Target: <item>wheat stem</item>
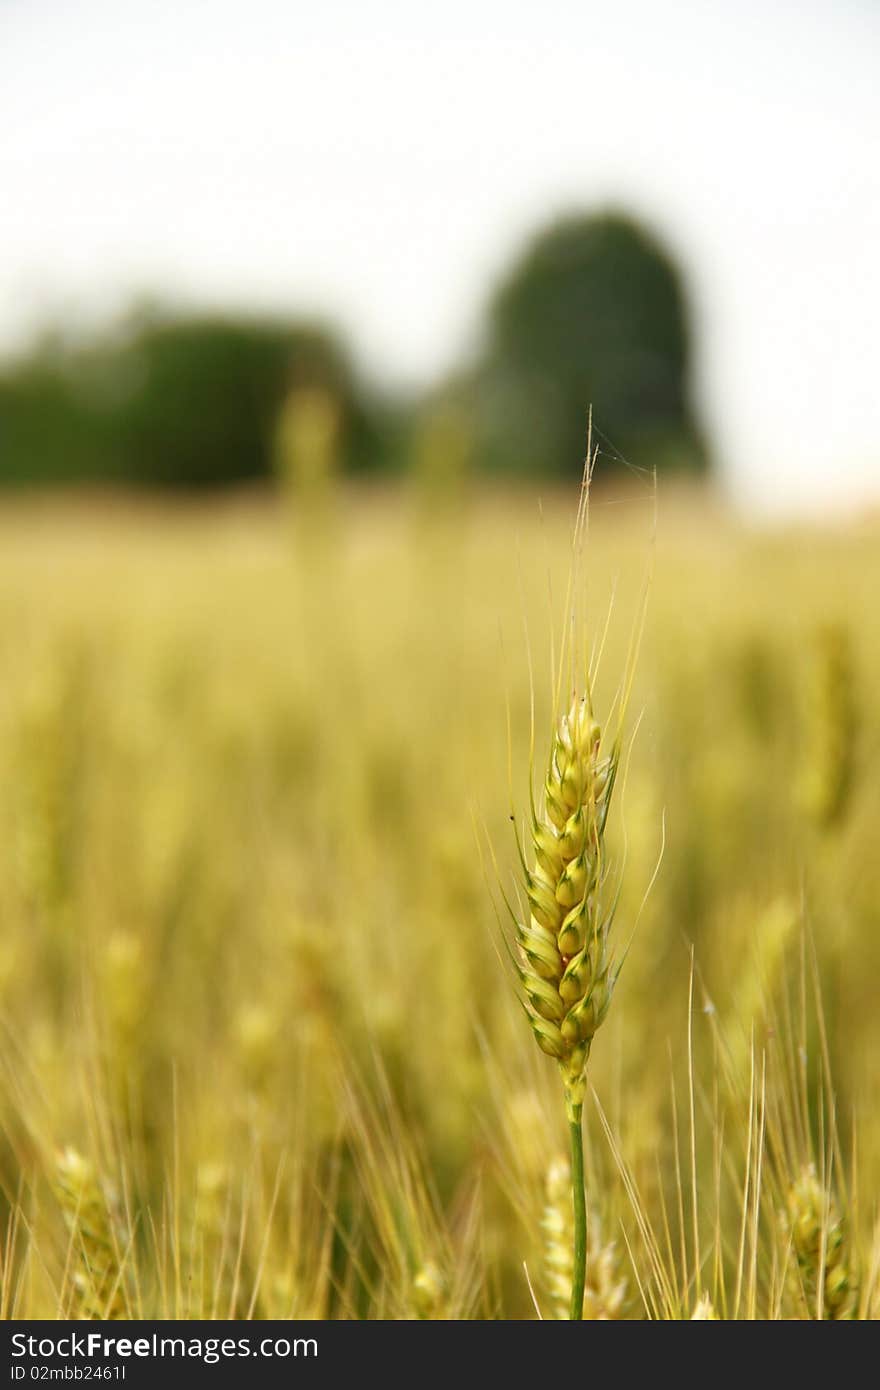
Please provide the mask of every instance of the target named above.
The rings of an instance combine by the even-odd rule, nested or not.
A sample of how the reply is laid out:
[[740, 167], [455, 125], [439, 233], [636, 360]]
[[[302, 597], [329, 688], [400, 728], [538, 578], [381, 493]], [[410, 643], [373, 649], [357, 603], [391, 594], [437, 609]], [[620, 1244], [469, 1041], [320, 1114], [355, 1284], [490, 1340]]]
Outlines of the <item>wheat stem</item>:
[[570, 1320], [583, 1320], [583, 1310], [586, 1267], [586, 1209], [584, 1175], [583, 1142], [581, 1110], [579, 1108], [570, 1121], [572, 1194], [574, 1217], [574, 1257], [572, 1277]]

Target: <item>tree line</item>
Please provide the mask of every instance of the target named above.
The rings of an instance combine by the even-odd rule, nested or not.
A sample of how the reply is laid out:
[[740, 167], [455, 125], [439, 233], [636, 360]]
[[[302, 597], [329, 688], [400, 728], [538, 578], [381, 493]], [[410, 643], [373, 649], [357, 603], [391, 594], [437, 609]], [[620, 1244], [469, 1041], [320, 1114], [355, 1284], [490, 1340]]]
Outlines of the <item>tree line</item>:
[[537, 233], [488, 298], [481, 345], [456, 372], [415, 399], [369, 385], [357, 371], [340, 335], [324, 324], [219, 313], [183, 315], [144, 305], [88, 341], [49, 334], [0, 371], [0, 480], [8, 484], [100, 483], [197, 489], [268, 478], [276, 464], [279, 417], [300, 391], [332, 400], [338, 420], [339, 464], [350, 472], [402, 471], [410, 467], [434, 421], [455, 419], [455, 431], [433, 431], [439, 441], [453, 439], [468, 467], [501, 474], [570, 476], [581, 468], [588, 408], [610, 455], [646, 466], [702, 471], [708, 456], [690, 401], [690, 327], [681, 273], [648, 231], [621, 213], [566, 216]]

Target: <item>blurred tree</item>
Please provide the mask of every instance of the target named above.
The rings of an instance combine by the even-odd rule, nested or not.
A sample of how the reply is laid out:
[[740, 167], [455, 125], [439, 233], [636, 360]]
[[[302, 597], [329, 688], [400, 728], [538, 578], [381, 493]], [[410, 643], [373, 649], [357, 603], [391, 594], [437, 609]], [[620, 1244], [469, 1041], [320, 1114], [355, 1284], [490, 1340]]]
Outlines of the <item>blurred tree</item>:
[[681, 277], [670, 259], [643, 229], [622, 214], [606, 213], [598, 216], [574, 215], [555, 222], [534, 239], [497, 290], [490, 305], [487, 348], [478, 382], [485, 457], [491, 467], [565, 474], [579, 471], [583, 458], [588, 411], [592, 406], [594, 423], [619, 451], [637, 462], [698, 471], [706, 467], [706, 456], [688, 402], [689, 334]]
[[135, 480], [174, 485], [205, 486], [256, 479], [270, 474], [277, 414], [291, 383], [330, 391], [339, 402], [347, 427], [357, 436], [360, 414], [351, 373], [343, 353], [331, 335], [322, 328], [226, 318], [206, 318], [152, 323], [139, 331], [128, 348], [138, 386], [120, 413], [120, 449]]
[[27, 358], [0, 375], [0, 482], [126, 481], [148, 485], [204, 487], [268, 477], [281, 453], [302, 460], [302, 439], [293, 440], [284, 402], [333, 400], [333, 468], [399, 470], [412, 455], [421, 480], [451, 485], [472, 463], [500, 471], [570, 474], [580, 471], [589, 408], [602, 439], [639, 464], [701, 471], [707, 459], [688, 401], [688, 324], [680, 276], [668, 257], [639, 226], [620, 214], [572, 216], [553, 224], [535, 238], [491, 300], [485, 353], [477, 366], [432, 389], [421, 403], [381, 396], [357, 377], [340, 340], [323, 325], [222, 315], [174, 317], [147, 303], [93, 343], [71, 343], [58, 336], [45, 338]]
[[80, 390], [67, 352], [54, 343], [45, 342], [25, 361], [14, 365], [0, 381], [0, 483], [41, 483], [66, 484], [85, 477], [97, 482], [112, 474], [114, 457], [109, 423], [102, 409]]
[[356, 379], [342, 346], [330, 331], [318, 325], [217, 316], [173, 318], [150, 308], [138, 310], [120, 327], [92, 343], [71, 345], [48, 339], [0, 378], [0, 482], [43, 483], [114, 480], [154, 486], [204, 487], [269, 477], [279, 410], [290, 392], [327, 392], [338, 408], [340, 458], [349, 468], [371, 468], [386, 451], [386, 415]]

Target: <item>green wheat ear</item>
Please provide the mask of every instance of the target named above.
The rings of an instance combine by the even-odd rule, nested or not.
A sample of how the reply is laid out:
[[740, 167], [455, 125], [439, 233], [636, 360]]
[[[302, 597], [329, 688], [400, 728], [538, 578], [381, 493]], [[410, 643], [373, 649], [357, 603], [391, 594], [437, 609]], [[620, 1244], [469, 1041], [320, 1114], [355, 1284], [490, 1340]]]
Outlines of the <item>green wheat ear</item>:
[[538, 1046], [560, 1064], [569, 1121], [579, 1121], [584, 1099], [586, 1066], [594, 1036], [608, 1011], [616, 978], [609, 950], [609, 935], [614, 911], [604, 904], [602, 891], [605, 875], [604, 832], [618, 765], [618, 746], [605, 754], [588, 691], [576, 699], [559, 722], [552, 745], [541, 813], [534, 813], [531, 831], [533, 866], [525, 869], [525, 891], [530, 910], [528, 920], [518, 924], [522, 983], [528, 1014]]
[[[587, 1064], [595, 1034], [607, 1016], [618, 975], [610, 943], [617, 894], [609, 893], [605, 833], [620, 762], [622, 732], [644, 616], [645, 594], [632, 637], [624, 678], [615, 701], [615, 731], [610, 738], [594, 717], [591, 667], [586, 656], [579, 592], [581, 551], [586, 530], [592, 457], [589, 450], [577, 518], [567, 604], [568, 611], [555, 696], [556, 719], [540, 797], [530, 796], [531, 814], [526, 848], [519, 842], [525, 909], [516, 924], [522, 1002], [539, 1048], [557, 1062], [561, 1074], [571, 1142], [571, 1178], [574, 1224], [570, 1319], [584, 1318], [584, 1291], [587, 1265], [582, 1120]], [[565, 706], [562, 697], [563, 671], [569, 682]]]
[[532, 865], [523, 862], [528, 919], [517, 923], [523, 1003], [539, 1048], [557, 1061], [561, 1073], [570, 1134], [573, 1223], [573, 1260], [570, 1285], [570, 1319], [584, 1318], [584, 1295], [587, 1266], [582, 1121], [587, 1065], [593, 1038], [607, 1015], [617, 977], [608, 941], [615, 909], [605, 899], [606, 864], [604, 834], [619, 762], [619, 740], [606, 753], [587, 685], [559, 721], [553, 739], [540, 810], [533, 808], [531, 830]]

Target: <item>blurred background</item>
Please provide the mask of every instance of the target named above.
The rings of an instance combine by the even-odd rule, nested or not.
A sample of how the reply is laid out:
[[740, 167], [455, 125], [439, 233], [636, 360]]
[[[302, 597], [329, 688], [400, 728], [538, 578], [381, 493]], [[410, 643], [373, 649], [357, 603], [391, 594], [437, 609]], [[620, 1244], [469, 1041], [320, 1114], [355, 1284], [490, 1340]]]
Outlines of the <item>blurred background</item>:
[[640, 0], [613, 6], [456, 4], [414, 15], [406, 5], [235, 3], [119, 6], [92, 0], [27, 5], [8, 0], [0, 7], [3, 215], [0, 224], [0, 476], [7, 483], [93, 482], [191, 488], [270, 478], [282, 406], [301, 388], [326, 394], [337, 416], [337, 461], [343, 471], [402, 474], [418, 468], [435, 428], [455, 428], [468, 467], [481, 472], [577, 477], [588, 407], [605, 446], [642, 466], [711, 477], [749, 512], [828, 512], [876, 502], [880, 483], [880, 417], [873, 351], [880, 290], [874, 247], [880, 235], [880, 179], [876, 162], [878, 10], [869, 1], [682, 4], [671, 14]]
[[[827, 1315], [878, 1312], [880, 823], [880, 622], [880, 394], [877, 390], [880, 9], [870, 0], [570, 3], [322, 4], [0, 0], [0, 1247], [0, 1315], [533, 1316], [524, 1260], [540, 1292], [547, 1178], [566, 1139], [556, 1068], [537, 1050], [498, 957], [519, 868], [510, 818], [527, 813], [532, 711], [541, 766], [590, 410], [598, 456], [583, 587], [589, 641], [602, 639], [595, 712], [605, 723], [650, 591], [631, 704], [632, 744], [608, 836], [620, 897], [615, 932], [621, 949], [639, 927], [589, 1067], [613, 1145], [588, 1104], [588, 1186], [609, 1316], [690, 1316], [703, 1283], [726, 1316], [811, 1316], [823, 1301], [791, 1281], [790, 1204], [820, 1180], [836, 1202], [825, 1245], [853, 1262]], [[682, 1154], [694, 1155], [696, 1219], [682, 1197]], [[76, 1213], [84, 1204], [100, 1249], [84, 1250]], [[674, 1232], [652, 1252], [646, 1230]]]

